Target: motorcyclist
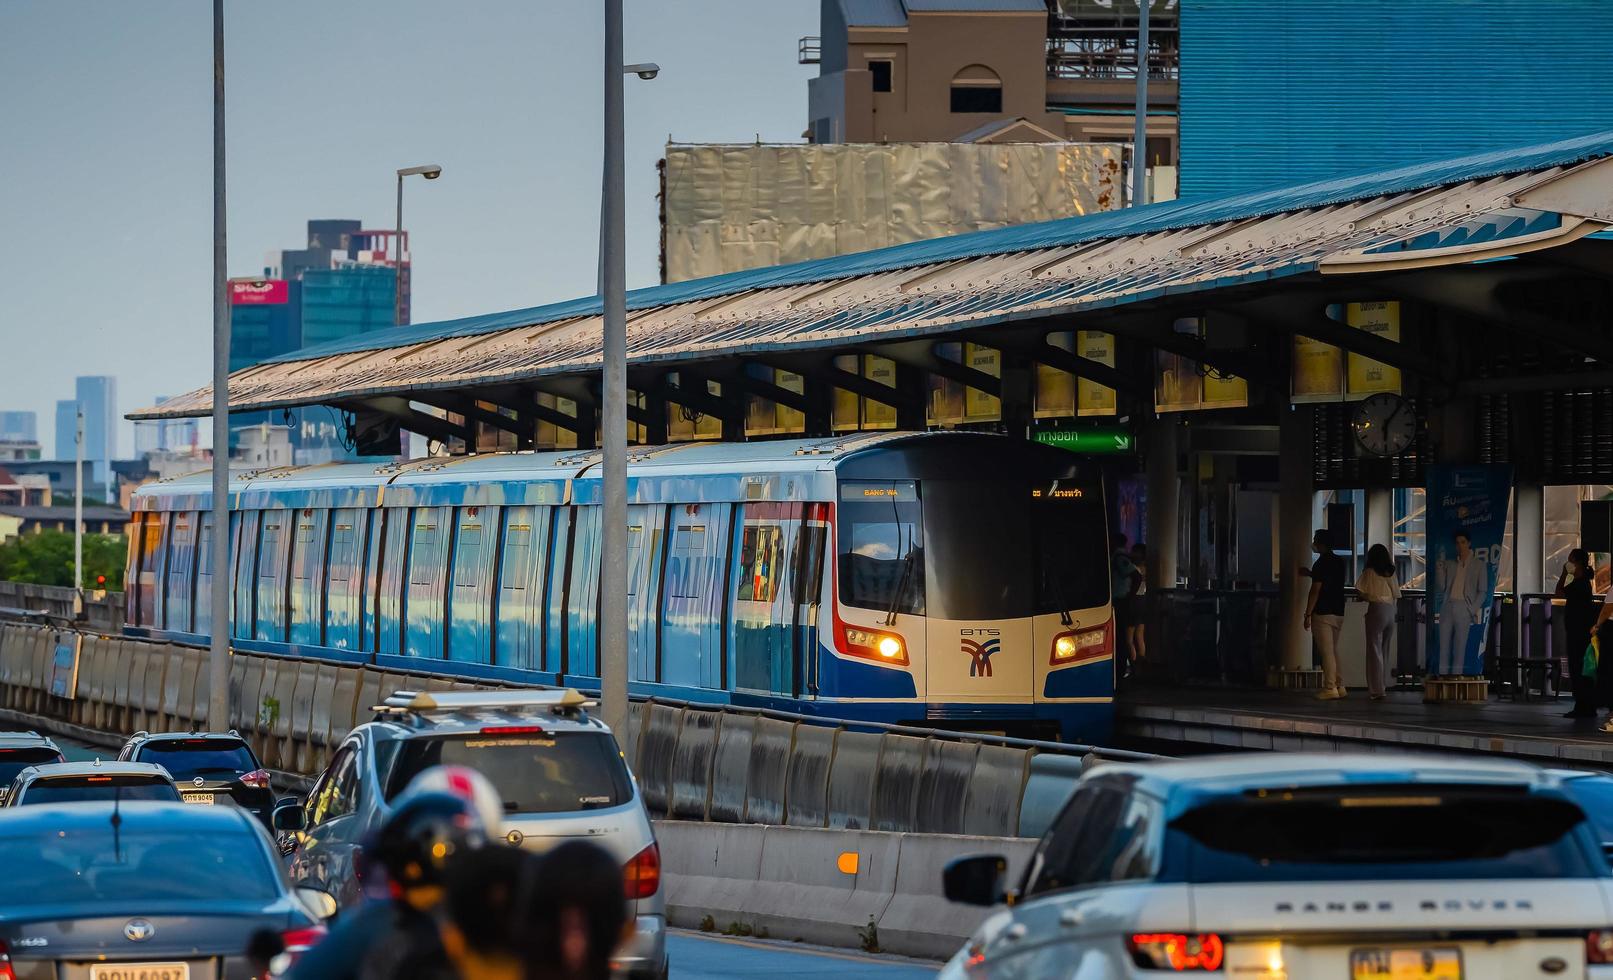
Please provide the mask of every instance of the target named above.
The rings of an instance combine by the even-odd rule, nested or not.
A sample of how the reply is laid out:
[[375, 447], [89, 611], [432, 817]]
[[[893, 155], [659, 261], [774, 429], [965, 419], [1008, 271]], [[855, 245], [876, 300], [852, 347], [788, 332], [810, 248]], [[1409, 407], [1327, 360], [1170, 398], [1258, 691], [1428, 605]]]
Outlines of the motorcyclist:
[[359, 908], [343, 916], [327, 937], [298, 960], [284, 976], [297, 980], [358, 980], [410, 978], [436, 980], [455, 976], [443, 950], [433, 914], [443, 901], [445, 870], [455, 857], [470, 853], [498, 831], [503, 811], [499, 796], [484, 776], [464, 766], [438, 766], [420, 773], [393, 802], [392, 812], [362, 850], [369, 873], [365, 880], [379, 884]]

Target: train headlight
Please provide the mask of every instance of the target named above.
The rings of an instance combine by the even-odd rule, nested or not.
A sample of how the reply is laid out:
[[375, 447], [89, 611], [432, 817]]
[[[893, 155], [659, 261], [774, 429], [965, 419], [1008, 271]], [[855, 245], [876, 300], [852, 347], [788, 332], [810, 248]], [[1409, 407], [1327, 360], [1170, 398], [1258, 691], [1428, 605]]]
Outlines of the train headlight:
[[1050, 657], [1050, 666], [1060, 666], [1079, 659], [1089, 659], [1100, 656], [1109, 648], [1109, 625], [1104, 626], [1092, 629], [1062, 633], [1055, 637]]
[[904, 642], [901, 636], [892, 633], [849, 626], [843, 626], [843, 653], [888, 664], [906, 666], [909, 662]]

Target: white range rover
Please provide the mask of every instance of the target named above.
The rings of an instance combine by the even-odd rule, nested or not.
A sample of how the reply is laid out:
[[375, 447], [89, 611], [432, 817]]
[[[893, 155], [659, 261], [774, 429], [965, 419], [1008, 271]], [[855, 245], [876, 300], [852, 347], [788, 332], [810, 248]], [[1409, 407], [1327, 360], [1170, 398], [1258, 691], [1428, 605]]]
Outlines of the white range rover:
[[1157, 763], [1101, 765], [1086, 774], [1011, 889], [1004, 880], [1005, 862], [994, 854], [960, 858], [945, 869], [944, 885], [951, 900], [996, 907], [940, 974], [945, 978], [1110, 980], [1183, 974], [1243, 980], [1510, 980], [1613, 977], [1613, 883], [1607, 858], [1584, 813], [1552, 774], [1521, 763], [1434, 756], [1252, 753]]

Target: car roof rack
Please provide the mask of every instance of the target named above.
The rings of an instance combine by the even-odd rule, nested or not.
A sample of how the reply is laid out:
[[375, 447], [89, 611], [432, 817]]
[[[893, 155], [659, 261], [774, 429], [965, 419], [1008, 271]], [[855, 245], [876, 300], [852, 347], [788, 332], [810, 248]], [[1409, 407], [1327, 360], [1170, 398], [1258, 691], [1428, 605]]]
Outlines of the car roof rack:
[[596, 702], [573, 688], [545, 690], [455, 691], [397, 691], [374, 709], [378, 715], [446, 713], [483, 709], [493, 710], [530, 708], [545, 709], [557, 715], [581, 717], [586, 709], [598, 706]]

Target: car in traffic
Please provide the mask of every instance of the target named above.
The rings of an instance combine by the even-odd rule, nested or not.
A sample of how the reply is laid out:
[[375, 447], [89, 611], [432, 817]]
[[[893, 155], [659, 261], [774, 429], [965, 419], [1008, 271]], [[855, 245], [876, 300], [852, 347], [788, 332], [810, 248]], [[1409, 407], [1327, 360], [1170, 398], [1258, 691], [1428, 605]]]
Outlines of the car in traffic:
[[607, 849], [621, 862], [633, 929], [615, 959], [620, 975], [663, 978], [667, 971], [665, 897], [661, 884], [659, 847], [643, 799], [610, 729], [586, 710], [593, 704], [575, 690], [473, 692], [398, 692], [379, 705], [374, 720], [357, 727], [344, 739], [308, 795], [300, 822], [301, 840], [289, 866], [293, 880], [322, 888], [344, 905], [356, 903], [362, 895], [362, 842], [389, 815], [390, 803], [420, 772], [438, 765], [464, 765], [484, 774], [502, 797], [505, 819], [497, 832], [509, 843], [539, 852], [579, 836]]
[[251, 815], [234, 808], [123, 800], [119, 803], [28, 806], [0, 811], [0, 860], [10, 882], [27, 884], [0, 892], [0, 976], [13, 980], [247, 980], [255, 971], [243, 955], [251, 937], [264, 929], [276, 933], [292, 957], [324, 936], [321, 917], [335, 910], [329, 897], [313, 891], [294, 891], [283, 874], [266, 832]]
[[246, 741], [233, 732], [155, 733], [137, 732], [123, 746], [118, 757], [120, 761], [152, 763], [162, 766], [171, 775], [183, 802], [201, 805], [232, 805], [250, 811], [265, 827], [269, 827], [275, 804], [268, 771], [263, 767]]
[[1000, 854], [955, 859], [943, 872], [944, 891], [951, 900], [996, 907], [942, 971], [941, 977], [1155, 978], [1168, 973], [1218, 974], [1248, 980], [1331, 977], [1353, 980], [1517, 980], [1528, 977], [1613, 977], [1613, 876], [1590, 821], [1556, 776], [1523, 763], [1393, 755], [1255, 753], [1155, 763], [1103, 764], [1087, 772], [1031, 856], [1017, 884], [1009, 888]]
[[11, 782], [23, 769], [33, 766], [66, 762], [66, 757], [57, 745], [49, 738], [32, 731], [18, 732], [0, 732], [0, 806], [4, 804]]
[[5, 808], [11, 808], [36, 805], [110, 801], [181, 802], [181, 797], [168, 772], [160, 766], [146, 763], [106, 762], [97, 759], [90, 762], [57, 763], [24, 768], [11, 782], [6, 795]]

